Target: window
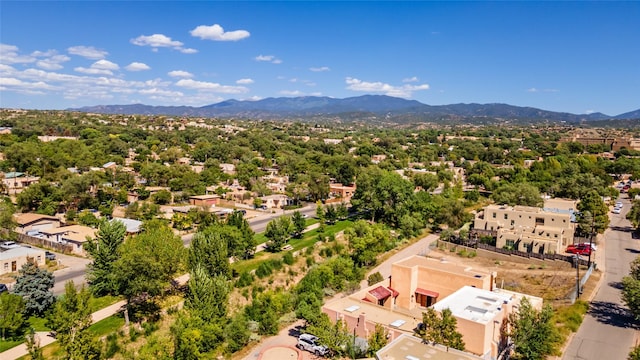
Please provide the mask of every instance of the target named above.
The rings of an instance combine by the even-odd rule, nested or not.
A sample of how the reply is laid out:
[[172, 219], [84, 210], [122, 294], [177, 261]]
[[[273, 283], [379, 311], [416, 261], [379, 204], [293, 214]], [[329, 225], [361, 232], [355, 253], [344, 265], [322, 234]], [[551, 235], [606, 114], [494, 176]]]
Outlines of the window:
[[494, 212], [493, 211], [492, 216], [495, 220], [496, 216], [496, 213]]
[[512, 219], [511, 222], [511, 226], [514, 226], [515, 222], [516, 221]]
[[9, 266], [9, 263], [4, 263], [4, 269], [5, 271], [8, 270]]
[[504, 215], [504, 219], [508, 219], [508, 214], [505, 213]]
[[536, 217], [535, 222], [536, 226], [539, 225], [544, 225], [545, 221], [544, 222], [544, 218], [542, 218]]

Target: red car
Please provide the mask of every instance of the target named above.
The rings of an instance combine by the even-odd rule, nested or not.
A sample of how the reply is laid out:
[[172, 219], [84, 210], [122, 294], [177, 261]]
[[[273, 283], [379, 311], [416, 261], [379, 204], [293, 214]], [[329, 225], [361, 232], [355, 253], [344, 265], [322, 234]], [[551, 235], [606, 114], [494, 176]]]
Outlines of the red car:
[[590, 255], [591, 251], [590, 245], [586, 244], [578, 244], [576, 245], [569, 245], [566, 250], [567, 253], [577, 254], [582, 255], [586, 255], [586, 256]]

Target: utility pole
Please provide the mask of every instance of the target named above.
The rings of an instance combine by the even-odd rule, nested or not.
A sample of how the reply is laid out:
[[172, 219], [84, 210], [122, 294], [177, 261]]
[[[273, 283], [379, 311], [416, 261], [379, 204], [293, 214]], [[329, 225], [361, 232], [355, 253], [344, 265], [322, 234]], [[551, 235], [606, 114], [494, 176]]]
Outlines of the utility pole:
[[595, 216], [592, 215], [592, 220], [590, 230], [589, 246], [588, 259], [588, 268], [592, 267], [591, 266], [591, 259], [592, 247], [593, 237], [595, 230], [594, 226], [595, 224]]
[[579, 274], [580, 258], [579, 254], [575, 254], [576, 264], [576, 292], [577, 294], [576, 299], [579, 299], [580, 297], [581, 292], [580, 287], [580, 278]]

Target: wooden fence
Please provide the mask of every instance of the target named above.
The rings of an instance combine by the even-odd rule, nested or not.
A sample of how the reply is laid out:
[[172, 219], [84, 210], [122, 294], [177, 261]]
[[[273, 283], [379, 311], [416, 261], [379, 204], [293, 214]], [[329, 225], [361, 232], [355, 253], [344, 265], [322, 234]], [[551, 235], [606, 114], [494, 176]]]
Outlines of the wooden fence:
[[43, 248], [48, 248], [60, 253], [69, 254], [73, 253], [73, 245], [69, 244], [63, 244], [55, 242], [49, 240], [31, 236], [25, 234], [17, 233], [18, 236], [17, 241], [19, 242], [28, 244]]

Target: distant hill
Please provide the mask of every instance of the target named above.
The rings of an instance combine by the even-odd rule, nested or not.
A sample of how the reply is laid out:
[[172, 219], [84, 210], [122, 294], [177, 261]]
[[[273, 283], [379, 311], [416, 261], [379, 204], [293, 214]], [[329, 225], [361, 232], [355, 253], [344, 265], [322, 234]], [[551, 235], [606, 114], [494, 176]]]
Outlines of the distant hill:
[[458, 104], [431, 106], [416, 101], [382, 95], [366, 95], [341, 99], [326, 97], [315, 97], [311, 96], [297, 97], [268, 98], [256, 101], [241, 101], [233, 99], [201, 107], [177, 106], [152, 106], [140, 104], [124, 105], [100, 105], [67, 110], [98, 113], [113, 114], [220, 117], [238, 117], [258, 119], [297, 118], [325, 116], [341, 117], [351, 121], [356, 113], [363, 118], [367, 115], [380, 116], [394, 122], [413, 122], [448, 119], [469, 120], [484, 118], [507, 120], [539, 120], [576, 122], [615, 119], [640, 119], [640, 109], [635, 111], [612, 117], [601, 113], [585, 114], [581, 115], [562, 112], [555, 112], [529, 107], [522, 107], [499, 103], [485, 104]]

